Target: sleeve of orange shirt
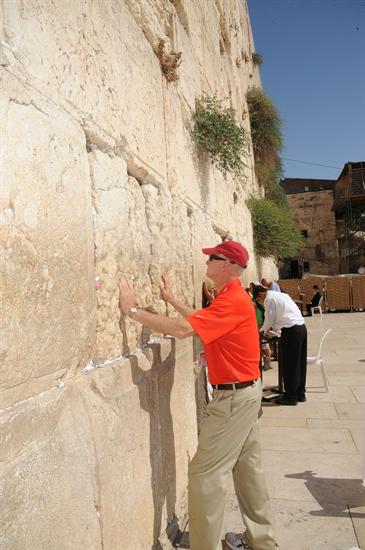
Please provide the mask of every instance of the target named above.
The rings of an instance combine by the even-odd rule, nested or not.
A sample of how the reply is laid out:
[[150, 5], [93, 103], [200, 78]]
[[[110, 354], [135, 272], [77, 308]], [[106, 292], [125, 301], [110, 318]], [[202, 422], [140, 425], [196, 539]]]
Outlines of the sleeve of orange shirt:
[[233, 303], [229, 300], [223, 300], [215, 299], [209, 307], [199, 310], [186, 318], [205, 345], [208, 344], [220, 337], [228, 333], [236, 327], [239, 321], [239, 318], [235, 310]]

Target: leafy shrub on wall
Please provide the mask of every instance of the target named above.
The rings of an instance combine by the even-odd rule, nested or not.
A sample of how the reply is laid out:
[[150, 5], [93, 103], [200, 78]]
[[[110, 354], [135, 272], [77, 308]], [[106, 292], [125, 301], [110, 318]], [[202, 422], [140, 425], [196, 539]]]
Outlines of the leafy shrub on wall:
[[255, 170], [259, 183], [265, 190], [267, 194], [279, 185], [279, 181], [282, 174], [282, 166], [279, 154], [283, 146], [282, 133], [281, 127], [282, 123], [280, 115], [270, 99], [260, 88], [253, 87], [246, 94], [250, 123], [251, 133], [255, 163]]
[[280, 115], [270, 99], [261, 89], [254, 87], [247, 92], [246, 98], [248, 106], [252, 139], [255, 157], [255, 160], [266, 160], [270, 162], [274, 160], [276, 155], [282, 148], [282, 134], [281, 127], [282, 123]]
[[248, 205], [251, 212], [254, 240], [254, 246], [256, 254], [263, 257], [268, 257], [285, 258], [297, 255], [303, 244], [303, 238], [296, 227], [291, 213], [289, 209], [280, 207], [271, 200], [266, 198], [257, 199], [253, 197], [248, 200]]
[[245, 130], [236, 121], [236, 111], [232, 106], [224, 107], [223, 102], [215, 96], [204, 96], [196, 101], [196, 109], [193, 115], [194, 127], [192, 133], [192, 137], [203, 149], [209, 153], [212, 164], [216, 166], [225, 176], [229, 173], [233, 174], [237, 178], [243, 178], [245, 165], [244, 160], [248, 154], [248, 139]]
[[282, 174], [282, 166], [280, 154], [283, 144], [281, 127], [282, 123], [280, 115], [268, 96], [260, 88], [251, 88], [246, 95], [250, 121], [251, 134], [255, 163], [255, 170], [258, 181], [265, 191], [265, 198], [251, 198], [248, 202], [252, 217], [255, 251], [259, 256], [268, 257], [285, 258], [297, 255], [303, 244], [303, 239], [295, 224], [285, 193], [280, 184], [280, 178]]

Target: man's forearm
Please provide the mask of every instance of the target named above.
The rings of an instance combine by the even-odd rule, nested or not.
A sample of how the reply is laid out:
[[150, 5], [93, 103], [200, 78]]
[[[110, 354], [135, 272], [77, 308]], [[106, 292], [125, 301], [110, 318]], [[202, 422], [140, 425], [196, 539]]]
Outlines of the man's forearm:
[[177, 338], [182, 339], [193, 335], [195, 332], [191, 325], [184, 319], [172, 317], [168, 317], [154, 314], [144, 310], [138, 310], [137, 312], [130, 315], [131, 318], [148, 327], [154, 331], [174, 336]]
[[180, 302], [174, 298], [175, 299], [170, 299], [169, 303], [174, 307], [174, 309], [184, 317], [186, 317], [192, 314], [195, 310], [192, 308]]

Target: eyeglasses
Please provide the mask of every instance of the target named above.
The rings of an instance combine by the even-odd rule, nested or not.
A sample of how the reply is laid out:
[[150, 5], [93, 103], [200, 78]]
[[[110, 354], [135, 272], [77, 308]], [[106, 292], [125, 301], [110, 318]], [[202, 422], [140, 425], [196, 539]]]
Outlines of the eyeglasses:
[[232, 264], [236, 263], [234, 262], [233, 262], [225, 258], [220, 257], [216, 255], [210, 255], [209, 257], [209, 261], [215, 260], [222, 261], [227, 261]]

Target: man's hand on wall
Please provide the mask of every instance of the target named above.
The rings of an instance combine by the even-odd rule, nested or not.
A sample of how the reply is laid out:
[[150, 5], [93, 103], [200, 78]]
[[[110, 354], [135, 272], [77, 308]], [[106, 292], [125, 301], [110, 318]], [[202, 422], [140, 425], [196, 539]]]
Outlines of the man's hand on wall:
[[177, 300], [174, 296], [172, 292], [169, 280], [167, 274], [164, 272], [161, 277], [162, 279], [162, 283], [160, 287], [162, 295], [165, 301], [173, 306], [182, 316], [186, 317], [190, 315], [194, 312], [194, 309]]
[[161, 293], [163, 297], [166, 302], [170, 303], [174, 301], [174, 296], [173, 296], [169, 280], [166, 272], [164, 272], [161, 277], [162, 281], [162, 284], [160, 285]]
[[133, 285], [127, 281], [124, 277], [120, 276], [118, 281], [119, 293], [119, 305], [121, 310], [124, 314], [128, 314], [129, 309], [136, 306], [136, 300], [135, 291]]

